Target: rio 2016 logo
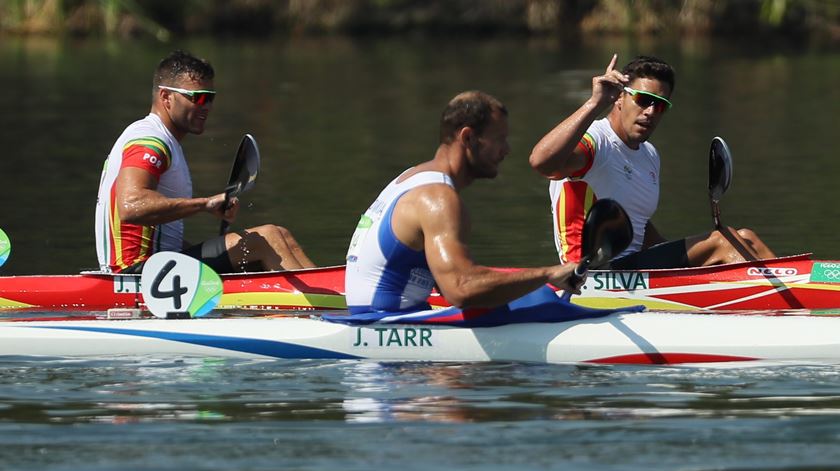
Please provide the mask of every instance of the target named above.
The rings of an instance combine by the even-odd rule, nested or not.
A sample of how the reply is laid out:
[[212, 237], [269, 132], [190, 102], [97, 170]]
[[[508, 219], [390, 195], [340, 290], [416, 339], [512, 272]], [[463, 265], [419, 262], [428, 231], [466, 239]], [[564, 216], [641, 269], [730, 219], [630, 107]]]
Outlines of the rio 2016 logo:
[[809, 282], [837, 283], [840, 282], [840, 264], [834, 263], [815, 262], [812, 268]]
[[8, 258], [11, 252], [11, 243], [6, 233], [0, 228], [0, 267], [4, 264]]

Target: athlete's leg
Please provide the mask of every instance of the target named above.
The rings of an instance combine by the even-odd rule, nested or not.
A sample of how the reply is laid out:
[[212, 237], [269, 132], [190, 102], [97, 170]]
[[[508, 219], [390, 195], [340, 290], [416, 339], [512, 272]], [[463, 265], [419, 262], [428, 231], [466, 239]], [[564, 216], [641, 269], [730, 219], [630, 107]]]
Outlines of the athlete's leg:
[[773, 253], [753, 231], [747, 229], [735, 230], [726, 226], [725, 233], [716, 230], [712, 232], [693, 236], [686, 238], [686, 249], [691, 266], [701, 266], [739, 262], [750, 260], [776, 257]]
[[244, 270], [232, 265], [226, 249], [226, 236], [218, 236], [187, 248], [181, 252], [187, 255], [196, 258], [210, 267], [218, 273], [230, 273]]
[[303, 251], [299, 244], [289, 231], [282, 227], [269, 224], [248, 229], [239, 233], [231, 233], [226, 236], [226, 244], [231, 263], [235, 268], [243, 268], [253, 262], [260, 262], [265, 270], [284, 270], [315, 267], [315, 265]]
[[754, 231], [746, 228], [742, 228], [737, 231], [737, 233], [742, 239], [748, 243], [752, 250], [756, 254], [759, 259], [775, 258], [776, 256], [758, 236]]
[[609, 265], [610, 269], [619, 270], [656, 269], [681, 268], [688, 267], [689, 263], [685, 240], [681, 239], [662, 243], [641, 251], [633, 253], [621, 258], [612, 260]]
[[317, 266], [306, 254], [299, 243], [287, 228], [280, 226], [269, 226], [276, 228], [280, 233], [286, 246], [288, 249], [291, 255], [301, 266], [301, 268], [313, 268]]

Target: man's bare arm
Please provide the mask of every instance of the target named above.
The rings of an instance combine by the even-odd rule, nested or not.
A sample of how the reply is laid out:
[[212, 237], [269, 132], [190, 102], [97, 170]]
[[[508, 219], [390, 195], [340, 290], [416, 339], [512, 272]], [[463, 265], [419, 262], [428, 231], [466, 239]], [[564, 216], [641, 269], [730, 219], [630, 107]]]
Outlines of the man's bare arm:
[[607, 67], [604, 75], [597, 76], [592, 79], [592, 95], [581, 107], [555, 127], [536, 144], [529, 158], [530, 165], [543, 175], [554, 178], [565, 178], [584, 168], [587, 162], [583, 151], [577, 149], [577, 145], [588, 128], [596, 118], [613, 104], [620, 94], [628, 78], [615, 69], [618, 55], [614, 55]]
[[157, 181], [152, 174], [140, 168], [128, 167], [121, 169], [116, 181], [116, 203], [121, 220], [126, 223], [142, 225], [157, 225], [185, 218], [201, 212], [208, 212], [220, 217], [232, 220], [238, 209], [238, 201], [234, 201], [234, 206], [223, 213], [224, 194], [218, 194], [211, 197], [201, 198], [168, 198], [157, 191]]
[[423, 246], [430, 269], [441, 292], [448, 301], [459, 307], [493, 307], [505, 304], [534, 290], [547, 283], [551, 283], [562, 289], [576, 289], [568, 286], [568, 277], [576, 265], [572, 264], [526, 269], [510, 272], [504, 272], [476, 264], [472, 259], [466, 244], [469, 222], [461, 199], [454, 190], [443, 185], [431, 185], [414, 190], [403, 214], [412, 211], [422, 232]]

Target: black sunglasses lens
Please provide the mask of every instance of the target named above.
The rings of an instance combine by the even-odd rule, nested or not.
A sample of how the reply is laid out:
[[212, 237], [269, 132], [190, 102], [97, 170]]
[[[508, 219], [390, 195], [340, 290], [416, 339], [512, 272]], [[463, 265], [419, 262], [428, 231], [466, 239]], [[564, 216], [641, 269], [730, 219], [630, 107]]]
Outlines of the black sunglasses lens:
[[663, 100], [651, 96], [646, 94], [636, 93], [633, 97], [634, 102], [644, 109], [648, 108], [653, 104], [655, 111], [660, 112], [665, 110], [667, 105]]
[[213, 101], [215, 95], [210, 93], [195, 93], [193, 96], [193, 102], [198, 105], [204, 105]]
[[652, 97], [645, 95], [639, 94], [634, 95], [634, 100], [640, 107], [645, 108], [649, 107], [654, 101]]

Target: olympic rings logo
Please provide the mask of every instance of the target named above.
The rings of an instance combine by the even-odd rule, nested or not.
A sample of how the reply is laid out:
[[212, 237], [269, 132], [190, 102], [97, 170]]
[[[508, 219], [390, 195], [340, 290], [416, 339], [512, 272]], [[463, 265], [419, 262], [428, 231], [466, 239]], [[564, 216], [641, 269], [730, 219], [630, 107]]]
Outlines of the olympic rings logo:
[[821, 273], [825, 278], [833, 280], [840, 280], [840, 269], [832, 269], [830, 270], [825, 270]]

